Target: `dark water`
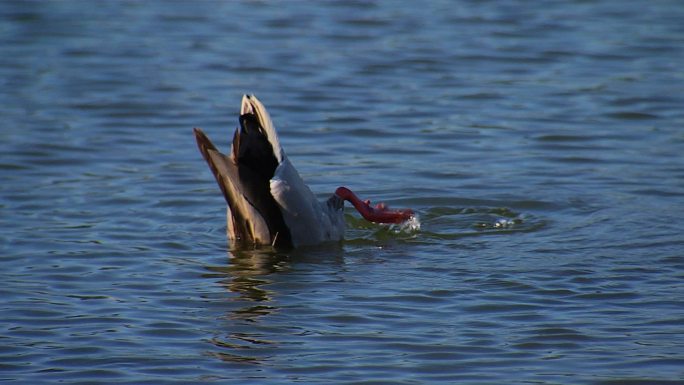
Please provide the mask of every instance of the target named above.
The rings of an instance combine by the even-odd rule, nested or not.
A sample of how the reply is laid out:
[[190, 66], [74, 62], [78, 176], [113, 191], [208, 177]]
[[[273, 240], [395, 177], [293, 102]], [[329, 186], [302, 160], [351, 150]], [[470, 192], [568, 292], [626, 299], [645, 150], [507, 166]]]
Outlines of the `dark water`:
[[[684, 53], [684, 3], [679, 1], [459, 2], [51, 2], [0, 2], [0, 315], [0, 381], [11, 383], [244, 384], [679, 384], [684, 382]], [[418, 211], [422, 229], [405, 231], [368, 224], [349, 210], [346, 242], [285, 253], [227, 250], [223, 199], [195, 145], [190, 128], [200, 126], [225, 149], [235, 126], [240, 96], [254, 92], [270, 109], [289, 157], [322, 199], [344, 183], [368, 198]]]

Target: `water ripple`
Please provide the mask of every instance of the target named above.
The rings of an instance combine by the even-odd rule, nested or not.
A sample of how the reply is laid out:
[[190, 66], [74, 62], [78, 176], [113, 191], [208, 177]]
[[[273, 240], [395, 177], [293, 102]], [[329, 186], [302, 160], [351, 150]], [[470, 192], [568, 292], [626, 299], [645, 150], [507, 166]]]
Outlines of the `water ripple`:
[[[598, 2], [547, 3], [543, 6], [494, 2], [397, 3], [349, 1], [290, 3], [284, 8], [258, 2], [104, 2], [89, 8], [78, 2], [0, 2], [0, 84], [0, 109], [5, 125], [0, 131], [0, 276], [1, 280], [0, 377], [12, 383], [224, 383], [435, 384], [439, 383], [676, 384], [682, 379], [682, 223], [678, 209], [683, 206], [681, 34], [682, 7], [670, 1], [649, 4]], [[322, 200], [343, 183], [368, 198], [416, 210], [420, 229], [370, 224], [348, 209], [346, 241], [290, 251], [232, 249], [225, 238], [225, 204], [193, 143], [191, 127], [206, 127], [223, 149], [228, 149], [242, 93], [255, 93], [270, 107], [289, 157]]]

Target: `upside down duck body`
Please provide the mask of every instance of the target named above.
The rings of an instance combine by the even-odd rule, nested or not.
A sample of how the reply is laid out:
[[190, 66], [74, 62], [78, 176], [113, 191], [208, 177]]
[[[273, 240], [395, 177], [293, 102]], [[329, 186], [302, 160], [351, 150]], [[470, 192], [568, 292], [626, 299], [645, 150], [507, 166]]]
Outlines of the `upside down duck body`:
[[348, 200], [368, 220], [385, 223], [399, 223], [409, 219], [413, 214], [411, 210], [390, 211], [383, 204], [371, 207], [368, 201], [362, 201], [347, 188], [341, 187], [326, 201], [320, 202], [305, 183], [284, 152], [272, 121], [263, 104], [254, 95], [243, 95], [238, 126], [234, 134], [230, 155], [222, 154], [200, 128], [195, 128], [194, 132], [200, 152], [208, 164], [227, 202], [227, 236], [235, 243], [248, 246], [270, 245], [279, 248], [289, 248], [343, 239], [345, 227], [344, 216], [344, 200]]

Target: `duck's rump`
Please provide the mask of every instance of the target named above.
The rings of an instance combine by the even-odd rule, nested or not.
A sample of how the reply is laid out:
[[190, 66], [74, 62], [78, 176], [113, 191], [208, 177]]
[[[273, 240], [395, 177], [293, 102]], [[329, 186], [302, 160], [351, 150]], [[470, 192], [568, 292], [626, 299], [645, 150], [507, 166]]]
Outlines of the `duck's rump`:
[[270, 144], [254, 117], [242, 115], [240, 119], [241, 127], [236, 130], [233, 139], [232, 157], [220, 153], [207, 136], [199, 129], [194, 130], [199, 149], [214, 175], [228, 205], [228, 236], [235, 242], [247, 245], [271, 245], [281, 248], [292, 247], [292, 242], [289, 230], [285, 223], [279, 205], [270, 193], [270, 181], [278, 165]]

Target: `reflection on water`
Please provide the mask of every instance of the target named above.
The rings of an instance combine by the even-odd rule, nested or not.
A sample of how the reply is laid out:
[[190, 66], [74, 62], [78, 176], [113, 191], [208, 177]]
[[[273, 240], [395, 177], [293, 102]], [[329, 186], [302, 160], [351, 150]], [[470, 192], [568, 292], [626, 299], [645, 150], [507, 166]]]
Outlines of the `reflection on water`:
[[292, 271], [292, 264], [302, 265], [337, 264], [342, 262], [342, 249], [337, 244], [331, 244], [294, 250], [287, 253], [278, 252], [268, 247], [253, 249], [234, 249], [229, 252], [226, 265], [204, 267], [210, 274], [203, 274], [204, 278], [218, 279], [217, 284], [226, 290], [230, 309], [223, 318], [229, 322], [224, 334], [215, 335], [208, 341], [219, 350], [213, 350], [208, 353], [224, 361], [246, 363], [260, 363], [272, 356], [279, 347], [279, 343], [267, 337], [273, 332], [273, 326], [261, 325], [261, 319], [285, 311], [278, 306], [278, 297], [283, 294], [272, 287], [277, 280], [281, 289], [286, 290], [296, 287], [299, 283], [288, 281], [287, 277]]
[[[272, 274], [289, 269], [286, 255], [276, 253], [271, 249], [263, 248], [251, 250], [232, 250], [229, 255], [229, 263], [224, 266], [208, 266], [204, 268], [213, 273], [204, 275], [205, 278], [220, 278], [218, 284], [225, 288], [228, 292], [236, 296], [229, 296], [229, 300], [237, 305], [224, 317], [235, 323], [258, 323], [260, 317], [266, 316], [279, 310], [273, 305], [273, 297], [275, 293], [262, 286], [268, 286], [272, 281], [267, 277]], [[275, 345], [275, 342], [261, 338], [259, 334], [251, 332], [239, 332], [226, 330], [227, 335], [215, 336], [208, 341], [218, 349], [208, 353], [226, 362], [259, 363], [263, 358], [249, 355], [250, 350], [263, 346]]]
[[270, 250], [235, 250], [231, 252], [229, 257], [230, 263], [226, 266], [219, 266], [207, 267], [208, 270], [226, 275], [226, 279], [220, 282], [230, 292], [239, 294], [239, 299], [244, 301], [267, 302], [271, 299], [267, 290], [261, 289], [260, 286], [270, 283], [266, 278], [268, 275], [288, 268], [287, 261], [287, 257]]

